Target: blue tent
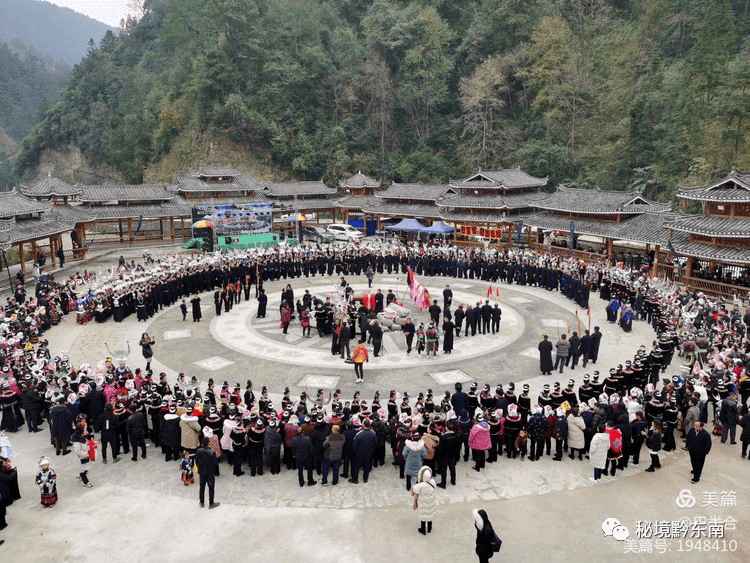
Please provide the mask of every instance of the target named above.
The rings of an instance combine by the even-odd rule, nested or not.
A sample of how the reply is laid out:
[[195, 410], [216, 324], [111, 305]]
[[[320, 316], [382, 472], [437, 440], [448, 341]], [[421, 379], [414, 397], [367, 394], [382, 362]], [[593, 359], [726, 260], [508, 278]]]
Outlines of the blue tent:
[[384, 230], [389, 231], [416, 232], [424, 232], [426, 227], [425, 227], [415, 219], [409, 219], [404, 219], [398, 223], [393, 225], [384, 227]]
[[441, 221], [436, 222], [436, 223], [429, 227], [423, 228], [422, 232], [430, 233], [445, 234], [454, 233], [454, 228], [446, 224]]

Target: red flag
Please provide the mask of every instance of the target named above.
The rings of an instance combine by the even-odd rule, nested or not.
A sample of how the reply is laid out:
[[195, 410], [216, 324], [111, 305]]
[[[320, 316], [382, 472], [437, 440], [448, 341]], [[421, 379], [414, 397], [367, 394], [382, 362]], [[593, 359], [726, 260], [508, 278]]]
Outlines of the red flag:
[[587, 307], [587, 316], [591, 317], [590, 316], [590, 307]]
[[499, 288], [496, 288], [496, 297], [499, 298], [500, 296], [500, 292]]
[[490, 284], [487, 291], [487, 297], [489, 298], [492, 294], [492, 287]]

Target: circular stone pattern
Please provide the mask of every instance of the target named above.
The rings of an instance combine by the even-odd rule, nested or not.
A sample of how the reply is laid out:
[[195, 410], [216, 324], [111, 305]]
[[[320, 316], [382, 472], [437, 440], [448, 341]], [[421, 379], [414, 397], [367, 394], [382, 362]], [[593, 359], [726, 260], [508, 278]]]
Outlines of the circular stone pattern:
[[[283, 334], [279, 325], [280, 291], [268, 296], [267, 317], [257, 319], [257, 300], [244, 301], [234, 306], [231, 311], [213, 319], [210, 325], [210, 331], [214, 339], [228, 348], [240, 353], [269, 361], [334, 369], [351, 369], [350, 365], [343, 362], [339, 356], [331, 354], [331, 341], [329, 337], [319, 338], [313, 324], [310, 338], [303, 337], [298, 318], [289, 327], [288, 334]], [[507, 304], [501, 302], [502, 316], [499, 333], [454, 339], [454, 347], [451, 354], [442, 354], [442, 333], [440, 341], [440, 351], [437, 356], [429, 358], [430, 364], [446, 364], [491, 354], [511, 344], [523, 334], [525, 326], [522, 316]], [[385, 331], [383, 338], [383, 354], [376, 358], [370, 353], [370, 368], [391, 369], [425, 365], [426, 358], [413, 351], [407, 356], [404, 336], [400, 331]], [[295, 289], [295, 298], [304, 294], [304, 289], [309, 289], [311, 294], [323, 299], [336, 296], [337, 287], [327, 284]], [[454, 304], [463, 303], [468, 304], [483, 301], [485, 297], [452, 287]], [[415, 324], [429, 321], [428, 312], [414, 312], [412, 318]], [[440, 296], [438, 303], [442, 303], [442, 288], [426, 286], [431, 295]], [[355, 296], [369, 290], [365, 284], [352, 284]], [[403, 300], [408, 308], [415, 309], [408, 296], [397, 291], [398, 301]]]

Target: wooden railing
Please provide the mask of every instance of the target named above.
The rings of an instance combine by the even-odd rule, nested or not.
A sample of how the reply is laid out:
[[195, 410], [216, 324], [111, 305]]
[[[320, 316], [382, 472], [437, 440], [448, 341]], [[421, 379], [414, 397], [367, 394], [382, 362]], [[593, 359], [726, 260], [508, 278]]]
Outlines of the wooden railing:
[[742, 286], [738, 286], [714, 281], [697, 278], [689, 278], [681, 282], [686, 284], [691, 289], [704, 292], [709, 295], [731, 299], [736, 296], [743, 300], [747, 298], [750, 293], [750, 288]]

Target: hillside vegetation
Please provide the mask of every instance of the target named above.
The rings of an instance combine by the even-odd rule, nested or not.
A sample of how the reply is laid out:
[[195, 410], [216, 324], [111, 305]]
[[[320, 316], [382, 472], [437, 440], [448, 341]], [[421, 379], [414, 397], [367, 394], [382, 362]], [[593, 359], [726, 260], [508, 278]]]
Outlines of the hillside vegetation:
[[106, 31], [111, 29], [108, 25], [66, 8], [60, 7], [45, 1], [33, 0], [0, 0], [0, 36], [5, 41], [10, 42], [14, 39], [18, 39], [31, 47], [71, 66], [78, 63], [85, 56], [89, 39], [100, 40]]
[[535, 175], [550, 176], [550, 187], [561, 181], [571, 186], [642, 190], [650, 196], [668, 200], [678, 183], [702, 181], [733, 168], [750, 170], [750, 70], [748, 1], [742, 0], [244, 0], [151, 0], [142, 19], [116, 36], [109, 32], [75, 69], [63, 97], [50, 107], [20, 148], [17, 173], [32, 175], [43, 151], [75, 144], [90, 161], [111, 165], [131, 182], [198, 163], [209, 155], [214, 163], [222, 160], [221, 150], [195, 149], [197, 140], [231, 148], [236, 161], [238, 147], [273, 175], [324, 180], [332, 185], [340, 177], [359, 168], [374, 176], [404, 181], [445, 181], [477, 169], [520, 166]]

